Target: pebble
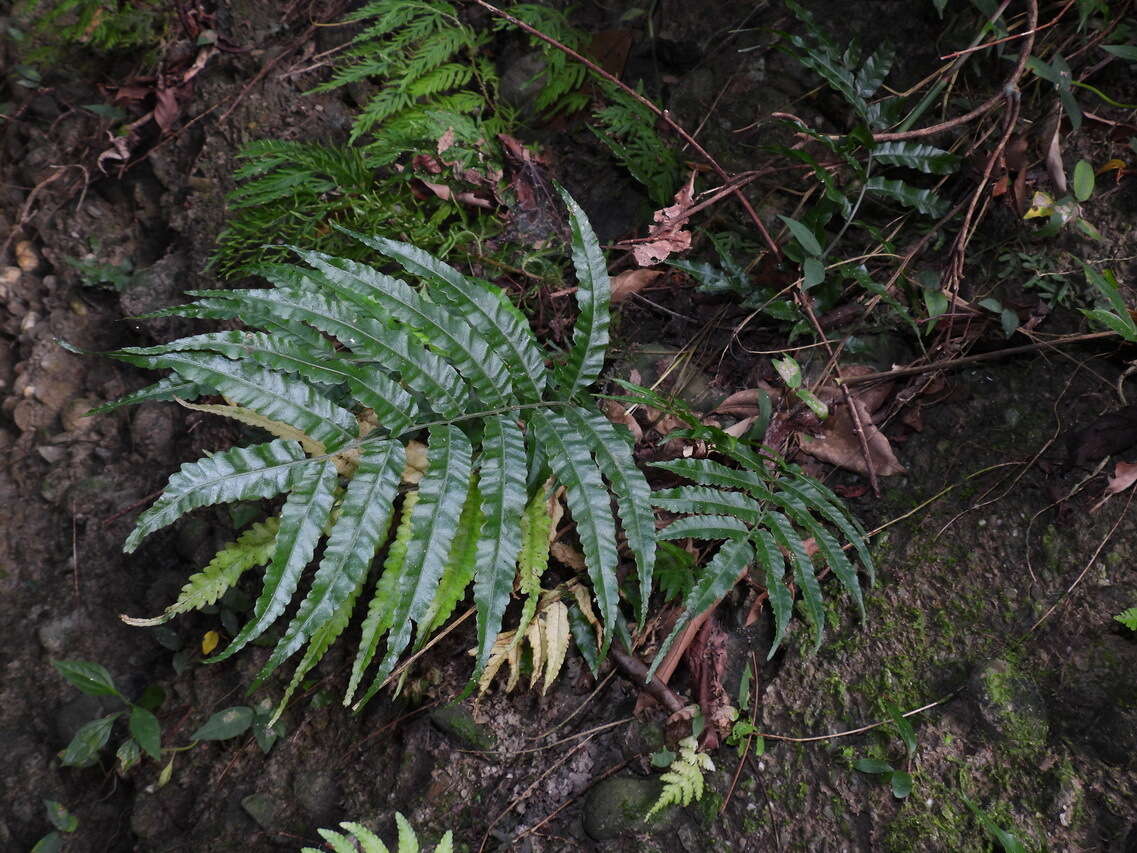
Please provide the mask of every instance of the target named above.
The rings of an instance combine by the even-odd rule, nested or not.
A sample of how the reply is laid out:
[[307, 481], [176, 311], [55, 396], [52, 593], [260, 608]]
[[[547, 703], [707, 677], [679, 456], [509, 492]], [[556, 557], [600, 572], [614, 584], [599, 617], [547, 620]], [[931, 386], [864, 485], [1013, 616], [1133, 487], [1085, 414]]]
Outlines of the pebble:
[[19, 241], [15, 244], [15, 254], [18, 267], [24, 272], [30, 273], [34, 272], [39, 268], [40, 262], [40, 258], [32, 242], [27, 240]]

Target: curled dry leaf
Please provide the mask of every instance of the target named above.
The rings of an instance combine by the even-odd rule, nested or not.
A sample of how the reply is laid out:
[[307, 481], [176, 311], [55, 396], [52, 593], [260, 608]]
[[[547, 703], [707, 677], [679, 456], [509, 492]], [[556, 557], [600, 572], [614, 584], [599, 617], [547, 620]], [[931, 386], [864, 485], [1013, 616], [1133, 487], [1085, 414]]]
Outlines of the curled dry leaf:
[[655, 212], [654, 216], [655, 224], [649, 230], [649, 236], [646, 241], [638, 244], [633, 248], [633, 254], [637, 264], [642, 267], [652, 266], [667, 258], [670, 254], [683, 251], [691, 247], [692, 234], [684, 230], [689, 218], [689, 211], [693, 203], [693, 189], [695, 173], [693, 171], [688, 183], [675, 195], [675, 204]]
[[641, 290], [661, 275], [664, 271], [651, 269], [636, 269], [621, 273], [611, 279], [611, 300], [612, 304], [618, 304]]
[[1106, 493], [1112, 495], [1117, 494], [1131, 487], [1137, 480], [1137, 463], [1128, 463], [1120, 460], [1116, 465], [1114, 475], [1110, 479], [1106, 488]]
[[[831, 415], [822, 425], [819, 436], [798, 433], [799, 445], [804, 452], [830, 464], [867, 476], [869, 472], [855, 428], [855, 423], [848, 406], [840, 405], [833, 409]], [[905, 469], [897, 459], [888, 440], [872, 422], [870, 415], [863, 402], [854, 397], [851, 404], [857, 407], [859, 418], [865, 429], [868, 448], [873, 468], [877, 476], [890, 476], [904, 473]]]
[[602, 411], [610, 422], [622, 425], [628, 428], [637, 444], [643, 439], [643, 431], [633, 415], [624, 407], [614, 400], [604, 400], [601, 404]]

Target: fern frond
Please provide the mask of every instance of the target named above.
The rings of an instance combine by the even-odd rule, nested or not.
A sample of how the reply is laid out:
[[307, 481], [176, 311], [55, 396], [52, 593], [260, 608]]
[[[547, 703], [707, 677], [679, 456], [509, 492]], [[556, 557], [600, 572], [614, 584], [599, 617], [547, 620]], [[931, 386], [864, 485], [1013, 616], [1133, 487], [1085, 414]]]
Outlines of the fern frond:
[[432, 283], [431, 294], [437, 301], [454, 309], [503, 357], [513, 380], [520, 390], [520, 402], [534, 402], [541, 398], [547, 379], [544, 357], [526, 320], [498, 289], [464, 275], [414, 246], [383, 238], [369, 237], [351, 232], [344, 232], [398, 262], [407, 272]]
[[306, 597], [255, 680], [258, 686], [286, 659], [298, 650], [318, 629], [332, 618], [344, 602], [358, 594], [374, 555], [386, 537], [393, 501], [405, 462], [405, 449], [396, 442], [385, 440], [368, 443], [339, 508], [339, 516], [329, 535], [324, 554]]
[[521, 520], [526, 504], [526, 476], [528, 472], [522, 462], [526, 457], [524, 438], [514, 422], [503, 416], [487, 422], [479, 474], [479, 487], [482, 493], [482, 528], [478, 535], [477, 568], [474, 577], [474, 603], [477, 608], [478, 653], [475, 658], [474, 673], [480, 672], [488, 659], [512, 590], [517, 558], [522, 546]]
[[609, 305], [611, 290], [606, 264], [597, 239], [581, 209], [562, 187], [558, 187], [558, 192], [568, 209], [571, 235], [572, 258], [577, 277], [576, 297], [579, 308], [579, 315], [574, 329], [572, 346], [566, 361], [558, 373], [558, 382], [565, 399], [570, 399], [577, 393], [595, 382], [602, 368], [609, 340]]
[[298, 587], [301, 573], [311, 560], [331, 513], [337, 480], [335, 466], [330, 462], [313, 464], [305, 469], [282, 508], [270, 566], [265, 575], [262, 590], [254, 606], [252, 617], [223, 652], [210, 660], [216, 662], [226, 659], [257, 638], [284, 612]]
[[169, 480], [166, 488], [156, 502], [140, 516], [123, 549], [128, 553], [133, 552], [147, 535], [170, 524], [189, 511], [213, 504], [273, 497], [287, 490], [307, 460], [298, 442], [275, 440], [267, 443], [244, 448], [238, 447], [183, 465]]
[[648, 820], [661, 810], [672, 805], [686, 806], [692, 802], [701, 800], [704, 789], [704, 773], [714, 771], [715, 767], [709, 755], [698, 751], [698, 743], [694, 737], [688, 737], [679, 742], [679, 753], [669, 766], [667, 771], [660, 777], [664, 785], [659, 798], [645, 815], [644, 820]]
[[[319, 833], [334, 853], [392, 853], [374, 832], [358, 823], [347, 821], [338, 824], [347, 834], [327, 829], [318, 829]], [[397, 811], [395, 815], [398, 832], [398, 845], [395, 853], [419, 853], [420, 848], [417, 836], [409, 821]], [[434, 849], [434, 853], [453, 853], [453, 842], [452, 831], [447, 831]], [[324, 853], [316, 848], [305, 847], [300, 853]]]
[[577, 530], [604, 631], [601, 654], [605, 654], [613, 633], [617, 616], [618, 593], [615, 571], [618, 559], [615, 542], [616, 528], [608, 492], [603, 483], [600, 471], [591, 454], [589, 446], [562, 415], [538, 412], [532, 416], [530, 423], [549, 452], [549, 463], [558, 482], [565, 487], [568, 507], [577, 525]]
[[412, 513], [412, 530], [403, 567], [396, 589], [396, 604], [392, 613], [385, 656], [375, 677], [373, 688], [363, 697], [365, 703], [393, 669], [399, 656], [410, 642], [413, 623], [420, 623], [434, 598], [458, 525], [458, 521], [470, 485], [472, 448], [469, 439], [454, 425], [431, 428], [428, 471], [419, 485], [419, 497]]
[[123, 621], [133, 626], [148, 627], [165, 623], [178, 614], [212, 605], [234, 586], [247, 569], [266, 564], [273, 554], [279, 523], [278, 517], [254, 524], [234, 541], [221, 548], [201, 572], [191, 575], [174, 603], [166, 608], [161, 616], [148, 619], [122, 616]]

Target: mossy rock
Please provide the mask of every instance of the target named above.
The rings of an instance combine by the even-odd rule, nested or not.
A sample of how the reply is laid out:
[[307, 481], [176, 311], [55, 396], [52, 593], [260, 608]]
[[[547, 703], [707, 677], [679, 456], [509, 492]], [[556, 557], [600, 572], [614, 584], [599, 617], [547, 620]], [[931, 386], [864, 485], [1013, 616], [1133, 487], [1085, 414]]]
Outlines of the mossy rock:
[[625, 776], [619, 776], [602, 781], [591, 790], [584, 805], [583, 814], [584, 829], [596, 841], [610, 840], [629, 832], [644, 833], [655, 833], [667, 828], [674, 822], [679, 810], [672, 808], [664, 809], [645, 822], [644, 817], [658, 799], [662, 790], [662, 784], [658, 778], [644, 778]]

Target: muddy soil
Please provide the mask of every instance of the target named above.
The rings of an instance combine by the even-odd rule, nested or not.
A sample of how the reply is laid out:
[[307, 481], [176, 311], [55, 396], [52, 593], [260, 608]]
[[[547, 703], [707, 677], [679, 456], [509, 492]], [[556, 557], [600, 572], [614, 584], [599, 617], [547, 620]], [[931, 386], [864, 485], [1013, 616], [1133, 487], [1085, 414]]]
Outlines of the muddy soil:
[[[0, 233], [13, 235], [0, 284], [0, 619], [5, 627], [0, 688], [0, 848], [25, 851], [50, 830], [42, 800], [59, 800], [81, 820], [66, 851], [289, 850], [320, 843], [315, 828], [355, 818], [391, 837], [394, 811], [406, 813], [429, 841], [453, 827], [461, 849], [556, 851], [992, 850], [975, 809], [1034, 849], [1137, 851], [1137, 638], [1112, 618], [1137, 602], [1137, 519], [1124, 492], [1095, 511], [1104, 476], [1055, 507], [1089, 471], [1068, 466], [1067, 435], [1120, 405], [1113, 387], [1125, 354], [1087, 350], [1001, 362], [951, 374], [920, 403], [920, 419], [888, 428], [907, 474], [885, 481], [885, 495], [851, 502], [868, 527], [896, 520], [872, 540], [880, 571], [862, 624], [832, 595], [826, 644], [814, 655], [803, 632], [793, 635], [785, 653], [761, 669], [758, 729], [770, 733], [764, 754], [741, 763], [733, 748], [720, 749], [704, 802], [645, 826], [620, 814], [619, 797], [655, 797], [648, 754], [660, 746], [659, 719], [633, 717], [637, 690], [607, 669], [597, 683], [576, 658], [548, 696], [491, 694], [479, 703], [446, 704], [464, 682], [470, 637], [457, 631], [425, 659], [403, 696], [352, 716], [337, 704], [347, 659], [333, 651], [318, 668], [316, 681], [285, 715], [285, 734], [266, 756], [251, 737], [177, 751], [166, 785], [151, 759], [120, 775], [110, 754], [126, 732], [116, 729], [102, 763], [82, 770], [60, 766], [59, 754], [80, 726], [121, 706], [81, 694], [54, 673], [52, 660], [81, 659], [102, 663], [129, 699], [160, 686], [163, 747], [188, 747], [192, 732], [219, 709], [278, 696], [281, 682], [246, 700], [243, 690], [263, 661], [263, 648], [216, 667], [198, 664], [202, 635], [224, 628], [224, 613], [194, 614], [156, 630], [127, 627], [117, 616], [158, 614], [235, 529], [228, 509], [198, 513], [125, 557], [120, 548], [138, 512], [180, 463], [244, 440], [241, 432], [171, 404], [151, 404], [90, 419], [87, 410], [152, 381], [126, 365], [65, 352], [59, 340], [90, 351], [160, 341], [185, 332], [176, 322], [123, 319], [180, 301], [187, 288], [217, 286], [205, 268], [221, 225], [237, 147], [254, 138], [343, 139], [350, 106], [335, 95], [302, 97], [286, 63], [244, 91], [264, 64], [304, 29], [277, 9], [238, 0], [219, 7], [229, 41], [255, 50], [216, 54], [199, 77], [176, 132], [142, 146], [130, 169], [104, 177], [91, 166], [107, 145], [106, 124], [74, 105], [98, 102], [97, 79], [61, 79], [33, 96], [18, 120], [4, 123]], [[734, 169], [753, 163], [759, 136], [734, 132], [802, 83], [782, 56], [755, 51], [714, 53], [672, 82], [675, 112], [693, 126], [709, 111], [708, 144]], [[567, 171], [569, 185], [613, 234], [636, 226], [636, 207]], [[666, 38], [707, 46], [706, 23], [782, 13], [725, 3], [719, 16], [671, 11]], [[1132, 212], [1115, 193], [1093, 212], [1121, 256], [1133, 257]], [[640, 306], [623, 317], [621, 348], [683, 334], [686, 326], [660, 323]], [[746, 602], [730, 600], [717, 617], [739, 655], [765, 642], [761, 629], [740, 629]], [[914, 714], [915, 750], [908, 752], [894, 725], [832, 738], [885, 717], [888, 703]], [[93, 282], [67, 261], [86, 258], [132, 272], [122, 291]], [[865, 757], [911, 772], [912, 793], [898, 800], [883, 776], [853, 769]], [[905, 44], [928, 44], [931, 15], [903, 17]], [[730, 378], [707, 376], [724, 395], [757, 370], [752, 357]], [[898, 4], [866, 2], [862, 29]], [[334, 35], [316, 33], [313, 50], [327, 49]], [[599, 29], [620, 17], [592, 10]]]

